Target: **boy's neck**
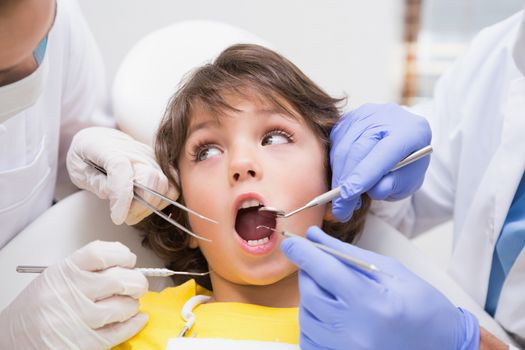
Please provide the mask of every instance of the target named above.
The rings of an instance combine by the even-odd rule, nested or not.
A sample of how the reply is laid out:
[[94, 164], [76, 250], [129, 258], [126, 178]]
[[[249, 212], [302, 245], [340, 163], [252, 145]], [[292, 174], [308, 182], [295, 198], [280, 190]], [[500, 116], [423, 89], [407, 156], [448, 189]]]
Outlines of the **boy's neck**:
[[299, 300], [298, 277], [297, 273], [294, 273], [284, 279], [270, 285], [256, 286], [258, 285], [246, 285], [234, 284], [229, 281], [223, 279], [219, 276], [215, 275], [211, 277], [213, 288], [213, 296], [211, 302], [235, 302], [259, 305], [270, 307], [297, 307], [299, 304]]

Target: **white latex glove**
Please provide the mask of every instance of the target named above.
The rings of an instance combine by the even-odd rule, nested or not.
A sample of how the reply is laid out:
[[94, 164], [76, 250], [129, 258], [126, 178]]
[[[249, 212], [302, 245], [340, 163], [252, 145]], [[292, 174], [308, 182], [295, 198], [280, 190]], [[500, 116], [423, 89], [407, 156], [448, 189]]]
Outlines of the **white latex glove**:
[[[111, 220], [118, 225], [125, 222], [129, 225], [137, 224], [152, 212], [133, 199], [133, 180], [174, 200], [178, 198], [179, 193], [169, 183], [167, 178], [161, 170], [155, 159], [154, 153], [151, 147], [135, 140], [128, 135], [116, 129], [97, 127], [85, 128], [77, 133], [73, 139], [67, 155], [67, 168], [72, 182], [80, 188], [88, 190], [96, 194], [100, 199], [110, 199]], [[153, 206], [160, 210], [169, 204], [141, 190], [136, 191]], [[107, 176], [85, 163], [82, 159], [89, 159], [106, 170]]]
[[50, 266], [39, 276], [33, 280], [11, 304], [0, 313], [0, 349], [84, 349], [88, 350], [107, 349], [128, 339], [137, 333], [147, 323], [147, 315], [138, 313], [138, 298], [146, 293], [148, 286], [147, 279], [139, 272], [132, 270], [137, 257], [125, 246], [120, 243], [95, 241], [78, 250], [60, 263]]

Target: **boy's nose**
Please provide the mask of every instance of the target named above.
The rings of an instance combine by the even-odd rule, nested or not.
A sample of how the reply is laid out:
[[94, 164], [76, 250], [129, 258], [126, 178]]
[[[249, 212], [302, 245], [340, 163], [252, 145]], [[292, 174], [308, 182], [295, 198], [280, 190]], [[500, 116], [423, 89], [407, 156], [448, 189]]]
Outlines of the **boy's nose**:
[[244, 171], [234, 172], [233, 177], [234, 181], [242, 181], [243, 179], [254, 178], [256, 177], [256, 172], [253, 170], [248, 170]]
[[246, 155], [239, 157], [237, 157], [231, 161], [230, 168], [230, 180], [233, 184], [241, 181], [245, 181], [251, 179], [255, 179], [260, 177], [262, 172], [260, 167], [257, 163], [253, 157], [249, 157]]

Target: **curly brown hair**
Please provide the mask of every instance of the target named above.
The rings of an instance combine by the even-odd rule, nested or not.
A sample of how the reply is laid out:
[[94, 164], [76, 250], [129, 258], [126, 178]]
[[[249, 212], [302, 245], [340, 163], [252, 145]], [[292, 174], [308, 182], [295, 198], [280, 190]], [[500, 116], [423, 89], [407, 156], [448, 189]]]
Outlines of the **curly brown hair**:
[[[345, 98], [332, 98], [321, 89], [292, 63], [278, 53], [258, 45], [246, 44], [238, 44], [225, 49], [214, 61], [195, 70], [186, 78], [170, 101], [156, 136], [155, 153], [159, 164], [171, 183], [181, 191], [177, 178], [178, 161], [188, 136], [188, 129], [195, 106], [205, 106], [219, 118], [226, 111], [235, 109], [226, 102], [225, 94], [234, 94], [253, 99], [254, 97], [270, 103], [288, 115], [297, 115], [280, 101], [284, 100], [304, 119], [307, 124], [320, 139], [326, 150], [325, 164], [327, 185], [332, 176], [329, 164], [329, 134], [341, 114], [338, 106]], [[147, 233], [143, 242], [157, 253], [166, 263], [168, 267], [174, 270], [195, 271], [208, 271], [208, 266], [206, 260], [199, 248], [190, 248], [190, 236], [156, 216], [152, 215], [139, 224], [138, 228]], [[366, 214], [371, 200], [364, 194], [360, 209], [355, 212], [351, 220], [346, 223], [340, 223], [334, 220], [324, 220], [322, 227], [327, 233], [343, 241], [351, 243], [363, 227]], [[174, 219], [190, 229], [187, 213], [173, 206], [164, 209]], [[211, 290], [212, 287], [209, 276], [195, 278], [198, 283]], [[190, 278], [185, 276], [176, 276], [175, 283], [181, 283]], [[183, 194], [178, 201], [184, 204]]]

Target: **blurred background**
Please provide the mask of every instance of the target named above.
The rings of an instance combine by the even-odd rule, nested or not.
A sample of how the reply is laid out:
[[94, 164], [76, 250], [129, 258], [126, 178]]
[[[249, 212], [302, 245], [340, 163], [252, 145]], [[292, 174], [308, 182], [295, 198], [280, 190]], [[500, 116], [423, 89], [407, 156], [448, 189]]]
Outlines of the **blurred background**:
[[[108, 76], [111, 82], [125, 55], [139, 39], [150, 32], [179, 21], [201, 19], [225, 22], [253, 33], [270, 43], [328, 92], [337, 96], [348, 96], [348, 108], [354, 108], [365, 102], [397, 102], [410, 105], [430, 97], [436, 80], [467, 47], [468, 43], [478, 31], [507, 17], [523, 8], [524, 0], [299, 0], [269, 0], [261, 1], [225, 0], [198, 0], [188, 1], [166, 0], [79, 0], [80, 5], [100, 47], [106, 64]], [[450, 222], [413, 241], [419, 247], [440, 265], [447, 265], [452, 243]]]

